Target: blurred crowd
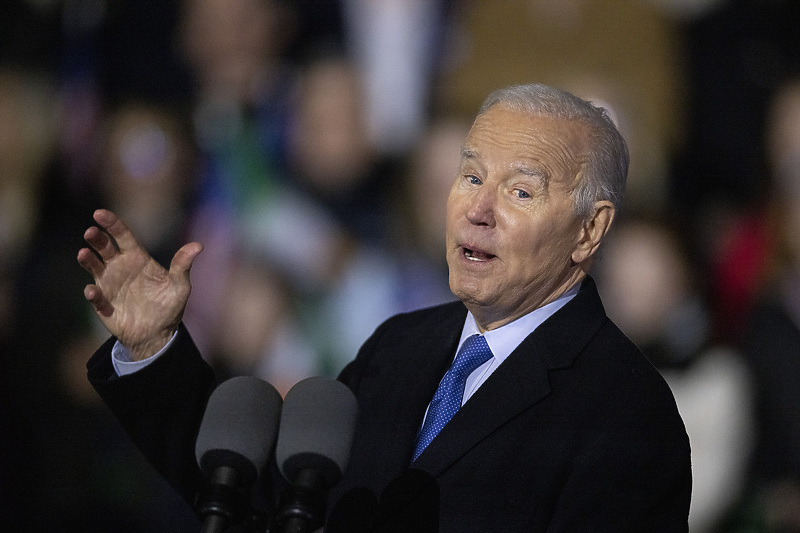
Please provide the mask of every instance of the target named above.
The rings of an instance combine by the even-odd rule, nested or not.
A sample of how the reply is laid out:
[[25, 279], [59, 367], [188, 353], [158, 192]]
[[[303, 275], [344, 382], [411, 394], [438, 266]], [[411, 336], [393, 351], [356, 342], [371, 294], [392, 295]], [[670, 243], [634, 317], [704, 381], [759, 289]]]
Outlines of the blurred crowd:
[[594, 272], [609, 315], [642, 349], [671, 385], [691, 439], [695, 482], [690, 522], [693, 533], [800, 532], [800, 31], [800, 3], [788, 0], [4, 0], [0, 4], [0, 523], [14, 531], [138, 532], [199, 530], [191, 511], [142, 459], [96, 397], [85, 378], [85, 362], [106, 335], [82, 294], [90, 280], [75, 258], [94, 209], [106, 206], [121, 216], [156, 259], [166, 266], [179, 245], [194, 239], [206, 246], [192, 270], [193, 291], [184, 321], [219, 377], [257, 374], [284, 392], [304, 376], [337, 374], [375, 327], [392, 314], [451, 300], [444, 257], [444, 206], [470, 120], [488, 91], [509, 84], [539, 82], [560, 86], [606, 107], [629, 141], [632, 159], [626, 202]]

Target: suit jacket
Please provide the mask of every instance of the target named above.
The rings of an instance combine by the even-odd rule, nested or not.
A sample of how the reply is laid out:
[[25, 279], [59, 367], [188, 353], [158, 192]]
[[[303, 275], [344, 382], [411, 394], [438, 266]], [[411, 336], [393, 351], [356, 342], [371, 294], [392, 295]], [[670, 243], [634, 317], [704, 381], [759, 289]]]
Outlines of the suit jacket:
[[[332, 501], [361, 486], [377, 494], [410, 467], [429, 473], [438, 483], [440, 531], [487, 531], [686, 531], [692, 479], [688, 438], [670, 390], [655, 368], [606, 316], [593, 281], [588, 277], [577, 296], [536, 329], [470, 398], [412, 465], [411, 460], [414, 442], [428, 404], [453, 358], [467, 311], [460, 301], [393, 317], [378, 328], [339, 377], [357, 396], [360, 410], [349, 464], [343, 479], [332, 495]], [[138, 386], [160, 397], [157, 382], [173, 388], [182, 364], [206, 392], [184, 392], [198, 401], [207, 393], [210, 382], [187, 335], [182, 331], [172, 359], [151, 364], [141, 374], [114, 379], [107, 345], [89, 363], [91, 381], [153, 463], [191, 499], [194, 472], [190, 464], [175, 468], [194, 437], [176, 437], [181, 431], [171, 425], [183, 415], [159, 401], [160, 409], [169, 409], [168, 423], [157, 423], [152, 413], [144, 415], [150, 428], [168, 426], [172, 444], [182, 442], [183, 450], [163, 450], [164, 439], [142, 436], [141, 410], [132, 398]], [[185, 407], [191, 400], [174, 398], [189, 417], [197, 415], [197, 408]]]

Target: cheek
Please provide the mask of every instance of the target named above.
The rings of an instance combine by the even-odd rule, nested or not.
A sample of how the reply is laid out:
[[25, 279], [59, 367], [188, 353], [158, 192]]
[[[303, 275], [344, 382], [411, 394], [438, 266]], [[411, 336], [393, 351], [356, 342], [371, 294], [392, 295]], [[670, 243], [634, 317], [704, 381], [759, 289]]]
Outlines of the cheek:
[[546, 224], [521, 224], [508, 234], [510, 238], [506, 244], [511, 250], [518, 250], [513, 255], [517, 268], [530, 276], [543, 272], [550, 273], [570, 264], [573, 247], [573, 230], [556, 223]]

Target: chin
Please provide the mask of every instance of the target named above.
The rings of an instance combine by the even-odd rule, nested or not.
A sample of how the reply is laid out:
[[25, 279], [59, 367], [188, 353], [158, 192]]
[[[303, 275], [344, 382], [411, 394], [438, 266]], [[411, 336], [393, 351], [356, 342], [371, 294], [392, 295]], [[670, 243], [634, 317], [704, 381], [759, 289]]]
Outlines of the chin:
[[451, 292], [466, 305], [484, 306], [489, 304], [488, 303], [484, 293], [482, 284], [477, 283], [476, 280], [470, 280], [470, 282], [460, 281], [454, 281], [451, 276], [450, 286]]

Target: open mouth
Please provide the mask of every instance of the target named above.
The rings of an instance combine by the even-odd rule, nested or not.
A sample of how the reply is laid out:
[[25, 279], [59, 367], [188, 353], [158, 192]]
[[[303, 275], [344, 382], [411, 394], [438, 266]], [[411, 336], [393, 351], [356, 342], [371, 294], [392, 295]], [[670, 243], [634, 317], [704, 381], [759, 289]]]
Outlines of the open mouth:
[[492, 259], [497, 256], [491, 254], [480, 251], [467, 248], [464, 248], [464, 255], [468, 260], [477, 262], [481, 262], [488, 261]]

